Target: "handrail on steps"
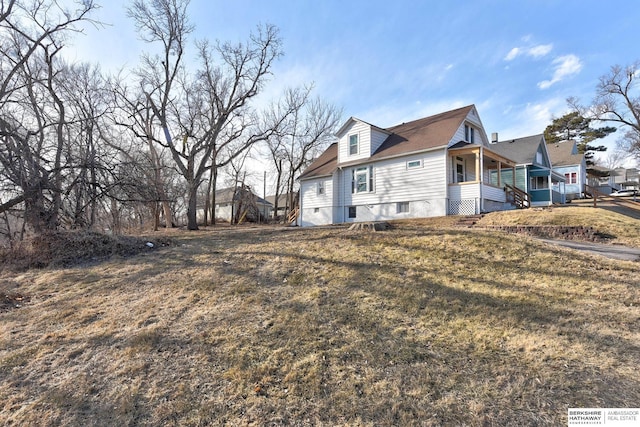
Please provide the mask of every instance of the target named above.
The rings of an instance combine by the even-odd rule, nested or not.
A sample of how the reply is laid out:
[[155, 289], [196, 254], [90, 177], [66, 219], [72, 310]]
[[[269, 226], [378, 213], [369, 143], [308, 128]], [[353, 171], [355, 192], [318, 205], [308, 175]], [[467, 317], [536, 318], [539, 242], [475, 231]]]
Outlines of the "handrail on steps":
[[531, 199], [529, 193], [526, 192], [514, 186], [507, 184], [506, 183], [504, 189], [507, 195], [512, 197], [513, 201], [517, 208], [523, 209], [531, 207]]

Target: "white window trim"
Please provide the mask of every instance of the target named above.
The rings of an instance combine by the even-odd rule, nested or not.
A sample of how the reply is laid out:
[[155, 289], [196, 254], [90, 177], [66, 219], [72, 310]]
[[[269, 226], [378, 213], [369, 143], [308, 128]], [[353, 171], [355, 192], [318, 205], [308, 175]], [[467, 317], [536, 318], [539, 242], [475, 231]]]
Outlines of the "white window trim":
[[[373, 165], [365, 166], [356, 167], [352, 169], [352, 194], [367, 193], [371, 193], [375, 191], [375, 183], [374, 176], [375, 173]], [[363, 190], [359, 190], [358, 185], [358, 176], [365, 176], [364, 181], [365, 187]]]
[[418, 159], [420, 160], [415, 160], [407, 161], [406, 164], [406, 169], [409, 170], [414, 169], [418, 169], [423, 167], [423, 163], [422, 159]]
[[[347, 152], [349, 156], [355, 156], [359, 154], [360, 152], [360, 142], [359, 133], [353, 133], [355, 134], [350, 134], [348, 137], [348, 141]], [[354, 153], [351, 152], [351, 141], [352, 137], [356, 137], [356, 143], [355, 148], [356, 146], [356, 152]]]
[[464, 137], [465, 141], [471, 143], [475, 143], [475, 129], [472, 125], [467, 123], [467, 124], [463, 125], [465, 126], [464, 131]]

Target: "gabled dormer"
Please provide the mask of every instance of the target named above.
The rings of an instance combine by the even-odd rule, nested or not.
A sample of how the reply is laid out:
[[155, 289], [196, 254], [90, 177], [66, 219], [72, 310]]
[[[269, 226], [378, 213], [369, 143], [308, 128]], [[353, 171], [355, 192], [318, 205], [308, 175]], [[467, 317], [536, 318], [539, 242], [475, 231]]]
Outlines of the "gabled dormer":
[[448, 146], [451, 147], [461, 142], [478, 145], [489, 146], [489, 141], [475, 106], [471, 105], [468, 109], [466, 116], [453, 137], [449, 142]]
[[353, 117], [351, 117], [338, 131], [336, 135], [338, 138], [338, 164], [366, 160], [380, 147], [390, 134], [390, 132]]
[[534, 165], [541, 166], [547, 168], [551, 168], [551, 162], [549, 153], [546, 142], [543, 135], [541, 135], [539, 144], [537, 150], [535, 154], [535, 158], [533, 162]]

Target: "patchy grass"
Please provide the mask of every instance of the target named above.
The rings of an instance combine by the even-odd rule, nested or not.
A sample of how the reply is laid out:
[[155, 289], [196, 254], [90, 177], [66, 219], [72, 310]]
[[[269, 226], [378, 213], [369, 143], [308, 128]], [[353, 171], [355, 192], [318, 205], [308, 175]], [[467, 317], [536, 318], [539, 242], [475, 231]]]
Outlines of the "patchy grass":
[[549, 225], [593, 227], [597, 231], [614, 237], [612, 243], [636, 247], [640, 247], [640, 221], [622, 214], [584, 205], [577, 207], [570, 207], [566, 206], [558, 207], [495, 212], [490, 213], [478, 222], [478, 226], [487, 225]]
[[31, 297], [22, 307], [0, 312], [0, 424], [17, 425], [564, 425], [568, 407], [634, 407], [640, 399], [640, 383], [636, 371], [640, 361], [639, 264], [598, 258], [542, 244], [525, 236], [455, 228], [436, 221], [399, 222], [393, 230], [379, 233], [349, 232], [343, 227], [320, 229], [286, 229], [272, 228], [220, 229], [172, 235], [173, 247], [81, 267], [34, 270], [0, 277], [6, 291]]

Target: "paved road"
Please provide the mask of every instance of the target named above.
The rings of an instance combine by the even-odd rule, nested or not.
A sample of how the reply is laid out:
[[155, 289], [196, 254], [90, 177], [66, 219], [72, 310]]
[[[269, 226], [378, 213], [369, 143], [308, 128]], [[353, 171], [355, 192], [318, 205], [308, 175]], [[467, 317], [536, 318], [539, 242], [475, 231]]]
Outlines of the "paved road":
[[579, 250], [613, 259], [633, 261], [640, 261], [640, 249], [621, 246], [611, 245], [565, 240], [541, 239], [540, 240], [547, 243]]

